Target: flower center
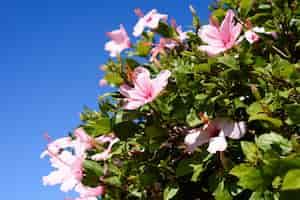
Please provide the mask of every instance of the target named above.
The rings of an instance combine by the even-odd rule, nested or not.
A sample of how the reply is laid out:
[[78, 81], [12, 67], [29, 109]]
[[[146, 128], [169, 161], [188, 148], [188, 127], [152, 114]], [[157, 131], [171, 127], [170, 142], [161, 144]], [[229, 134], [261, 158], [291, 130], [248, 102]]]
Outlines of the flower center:
[[152, 19], [152, 16], [149, 16], [146, 20], [146, 21], [148, 24], [151, 20], [152, 22], [153, 17]]

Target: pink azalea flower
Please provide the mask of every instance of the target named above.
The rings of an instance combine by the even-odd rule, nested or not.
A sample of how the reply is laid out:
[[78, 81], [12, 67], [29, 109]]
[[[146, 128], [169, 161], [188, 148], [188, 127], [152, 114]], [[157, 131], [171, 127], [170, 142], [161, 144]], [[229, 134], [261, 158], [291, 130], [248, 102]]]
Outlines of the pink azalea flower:
[[63, 192], [67, 192], [74, 188], [77, 184], [79, 184], [83, 176], [83, 159], [82, 157], [78, 157], [72, 154], [71, 152], [67, 151], [62, 151], [60, 154], [56, 155], [52, 154], [49, 150], [49, 154], [48, 154], [51, 158], [50, 160], [51, 164], [56, 170], [52, 172], [47, 176], [43, 176], [43, 184], [46, 185], [51, 185], [61, 184], [60, 188]]
[[124, 107], [125, 109], [132, 110], [136, 109], [143, 105], [153, 101], [159, 94], [167, 85], [168, 81], [168, 79], [171, 75], [171, 72], [167, 70], [161, 71], [157, 77], [153, 79], [150, 78], [150, 72], [145, 68], [141, 67], [137, 67], [134, 71], [133, 77], [133, 83], [134, 87], [133, 88], [126, 84], [123, 84], [120, 88], [120, 92], [123, 96], [127, 97], [125, 99], [127, 103]]
[[227, 119], [223, 119], [217, 118], [217, 119], [210, 121], [202, 128], [197, 128], [192, 130], [186, 135], [185, 139], [185, 143], [187, 146], [187, 152], [193, 152], [197, 147], [207, 143], [210, 143], [207, 150], [211, 153], [215, 153], [218, 151], [225, 151], [227, 147], [226, 137], [233, 139], [239, 139], [245, 135], [246, 131], [246, 125], [244, 121], [238, 122], [234, 122]]
[[252, 44], [259, 41], [260, 37], [253, 31], [251, 30], [249, 30], [245, 32], [245, 37], [247, 41], [251, 44]]
[[105, 187], [103, 186], [99, 186], [95, 188], [88, 187], [81, 184], [79, 184], [75, 189], [80, 195], [80, 197], [75, 199], [76, 200], [98, 200], [97, 196], [105, 194]]
[[158, 13], [156, 9], [154, 9], [152, 10], [144, 16], [140, 10], [137, 10], [139, 16], [141, 17], [135, 26], [134, 29], [133, 35], [136, 37], [137, 37], [142, 34], [145, 28], [156, 29], [158, 26], [160, 21], [163, 20], [167, 21], [168, 16], [163, 14]]
[[226, 15], [220, 27], [218, 23], [210, 22], [210, 25], [206, 25], [201, 27], [198, 34], [201, 39], [209, 45], [205, 45], [199, 46], [200, 50], [205, 51], [209, 56], [213, 56], [232, 48], [237, 42], [238, 37], [240, 34], [242, 29], [242, 25], [239, 23], [236, 24], [234, 21], [234, 12], [231, 10], [229, 10]]
[[96, 137], [96, 141], [100, 143], [100, 144], [109, 143], [108, 147], [102, 152], [94, 155], [90, 158], [93, 160], [98, 161], [102, 160], [106, 160], [110, 157], [113, 145], [118, 142], [119, 142], [119, 138], [118, 138], [113, 135], [103, 135], [97, 138]]
[[110, 52], [110, 56], [113, 57], [115, 57], [119, 55], [123, 50], [131, 47], [131, 43], [127, 33], [123, 25], [120, 25], [120, 29], [112, 31], [107, 33], [107, 36], [111, 38], [111, 41], [107, 42], [105, 45], [105, 50]]

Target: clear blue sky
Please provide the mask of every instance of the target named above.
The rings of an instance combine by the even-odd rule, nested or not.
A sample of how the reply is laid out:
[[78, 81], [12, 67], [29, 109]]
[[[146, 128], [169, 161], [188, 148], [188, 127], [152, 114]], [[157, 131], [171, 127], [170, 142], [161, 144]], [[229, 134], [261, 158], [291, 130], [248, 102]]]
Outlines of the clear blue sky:
[[39, 155], [46, 145], [42, 134], [47, 132], [55, 138], [64, 136], [79, 123], [79, 116], [84, 104], [95, 108], [97, 96], [110, 88], [98, 88], [98, 82], [102, 75], [98, 68], [108, 58], [108, 54], [102, 49], [107, 38], [104, 33], [118, 27], [122, 22], [130, 34], [137, 19], [133, 12], [134, 8], [139, 7], [146, 11], [152, 8], [156, 8], [163, 13], [175, 18], [179, 24], [184, 24], [185, 30], [191, 23], [191, 15], [188, 9], [188, 4], [193, 4], [197, 9], [203, 21], [207, 21], [209, 0], [99, 0], [12, 0], [1, 2], [0, 17], [0, 127], [1, 138], [0, 143], [0, 187], [1, 199], [20, 200], [56, 200], [63, 199], [67, 195], [59, 191], [58, 187], [43, 187], [41, 177], [48, 174], [51, 170], [48, 160], [40, 160]]

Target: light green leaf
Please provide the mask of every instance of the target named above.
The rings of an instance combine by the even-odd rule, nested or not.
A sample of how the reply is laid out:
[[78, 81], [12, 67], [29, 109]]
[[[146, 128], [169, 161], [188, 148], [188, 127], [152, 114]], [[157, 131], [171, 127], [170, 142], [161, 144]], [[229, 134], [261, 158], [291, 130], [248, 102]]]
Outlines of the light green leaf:
[[243, 152], [246, 157], [247, 160], [254, 163], [256, 162], [259, 156], [259, 151], [257, 147], [254, 143], [250, 142], [243, 141], [242, 143], [241, 141], [241, 147]]
[[192, 183], [193, 182], [197, 182], [198, 180], [198, 178], [200, 175], [205, 169], [203, 168], [203, 164], [196, 164], [198, 165], [194, 164], [189, 165], [193, 168], [193, 174], [191, 178]]
[[247, 16], [252, 7], [254, 0], [241, 0], [240, 5], [240, 11], [242, 16], [245, 17]]
[[123, 82], [123, 80], [119, 73], [116, 73], [110, 72], [106, 74], [105, 74], [104, 78], [108, 83], [113, 85], [117, 85], [117, 86], [122, 84]]
[[201, 124], [201, 121], [198, 116], [195, 110], [193, 109], [191, 109], [190, 113], [187, 115], [186, 120], [186, 121], [190, 127], [193, 127]]
[[255, 102], [251, 104], [247, 109], [247, 113], [250, 115], [251, 115], [263, 112], [263, 110], [262, 106], [259, 102]]
[[231, 200], [233, 199], [228, 190], [227, 189], [226, 187], [225, 189], [225, 184], [223, 180], [222, 182], [220, 182], [217, 188], [214, 192], [213, 194], [216, 200]]
[[238, 177], [239, 178], [238, 185], [246, 189], [254, 190], [263, 186], [264, 182], [264, 178], [262, 175], [260, 170], [253, 167], [249, 165], [245, 164], [240, 164], [232, 169], [230, 172], [230, 174], [231, 174]]
[[112, 177], [105, 178], [103, 181], [104, 183], [115, 186], [116, 187], [121, 187], [122, 185], [120, 178], [117, 176], [110, 176]]
[[283, 154], [285, 154], [289, 153], [292, 149], [292, 145], [290, 141], [282, 136], [278, 134], [271, 132], [273, 133], [265, 134], [264, 134], [260, 136], [256, 139], [256, 143], [258, 147], [264, 151], [272, 150], [272, 148], [277, 146], [278, 147], [280, 148]]
[[278, 128], [282, 126], [282, 121], [279, 119], [270, 117], [267, 115], [263, 113], [258, 113], [260, 114], [254, 114], [250, 116], [248, 120], [249, 122], [258, 120], [262, 121], [266, 121], [270, 123], [276, 127], [278, 127]]
[[300, 169], [296, 169], [292, 170], [288, 171], [288, 172], [284, 178], [282, 185], [281, 191], [282, 190], [296, 190], [300, 189]]
[[225, 56], [219, 57], [218, 58], [217, 62], [218, 60], [218, 62], [223, 64], [231, 68], [235, 69], [239, 69], [239, 66], [237, 66], [237, 62], [235, 58], [234, 57], [227, 54], [223, 55]]
[[179, 190], [179, 187], [174, 185], [168, 185], [164, 190], [163, 195], [163, 199], [165, 200], [169, 200], [173, 198], [174, 196], [175, 198], [175, 196]]

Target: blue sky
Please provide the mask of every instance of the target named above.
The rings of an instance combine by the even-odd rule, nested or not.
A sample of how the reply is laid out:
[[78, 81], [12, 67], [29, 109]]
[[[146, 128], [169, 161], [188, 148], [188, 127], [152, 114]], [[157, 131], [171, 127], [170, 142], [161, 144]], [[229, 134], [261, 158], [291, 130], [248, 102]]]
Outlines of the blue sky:
[[193, 4], [197, 9], [202, 21], [207, 21], [208, 11], [208, 3], [213, 0], [142, 0], [90, 0], [86, 1], [72, 0], [12, 0], [2, 2], [0, 10], [0, 93], [0, 130], [1, 134], [0, 147], [1, 164], [0, 171], [0, 177], [1, 199], [24, 200], [61, 200], [68, 195], [59, 191], [58, 187], [42, 187], [41, 177], [48, 174], [51, 170], [48, 160], [40, 160], [39, 156], [46, 144], [43, 138], [43, 133], [47, 132], [54, 138], [65, 136], [70, 131], [79, 124], [79, 115], [84, 105], [96, 108], [96, 100], [98, 95], [110, 89], [108, 88], [98, 88], [98, 81], [103, 75], [97, 67], [108, 59], [108, 54], [102, 49], [107, 39], [104, 32], [116, 29], [122, 22], [130, 34], [137, 19], [133, 12], [134, 8], [140, 7], [145, 11], [156, 7], [160, 12], [169, 14], [170, 18], [175, 18], [179, 24], [183, 24], [186, 30], [191, 23], [191, 15], [188, 9], [188, 4]]

